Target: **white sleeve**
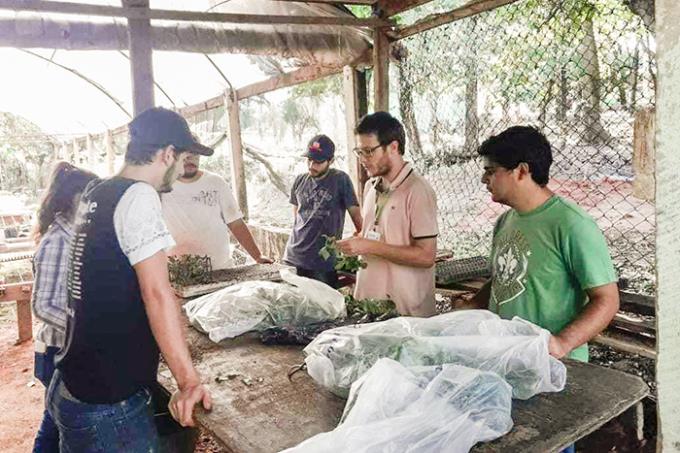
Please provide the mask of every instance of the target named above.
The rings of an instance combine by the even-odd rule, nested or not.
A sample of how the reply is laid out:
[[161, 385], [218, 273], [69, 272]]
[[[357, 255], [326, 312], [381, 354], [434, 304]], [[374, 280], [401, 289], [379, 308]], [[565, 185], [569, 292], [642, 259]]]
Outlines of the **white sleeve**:
[[114, 212], [114, 226], [119, 243], [124, 254], [128, 257], [130, 264], [134, 265], [152, 256], [161, 250], [165, 250], [176, 245], [162, 217], [162, 210], [159, 195], [153, 187], [148, 184], [139, 182], [135, 184], [128, 189], [120, 200]]
[[242, 218], [243, 216], [233, 195], [230, 185], [223, 179], [220, 178], [219, 196], [221, 211], [224, 222], [227, 224]]

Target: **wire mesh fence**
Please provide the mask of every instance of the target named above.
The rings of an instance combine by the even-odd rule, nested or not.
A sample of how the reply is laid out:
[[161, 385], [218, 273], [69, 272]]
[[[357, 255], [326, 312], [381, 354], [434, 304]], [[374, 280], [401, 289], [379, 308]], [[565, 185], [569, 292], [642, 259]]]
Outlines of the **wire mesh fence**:
[[[654, 203], [635, 189], [633, 130], [636, 113], [653, 107], [656, 69], [654, 61], [653, 2], [629, 2], [625, 0], [524, 0], [400, 40], [395, 52], [400, 62], [391, 66], [398, 83], [398, 102], [393, 108], [405, 123], [411, 159], [433, 186], [439, 197], [440, 246], [452, 249], [458, 258], [488, 254], [493, 223], [504, 208], [492, 202], [480, 180], [482, 170], [475, 150], [484, 139], [516, 124], [534, 124], [544, 132], [553, 146], [554, 159], [549, 187], [560, 195], [575, 201], [593, 216], [604, 232], [619, 274], [637, 292], [652, 293], [654, 282]], [[431, 3], [432, 10], [459, 6], [455, 1]]]

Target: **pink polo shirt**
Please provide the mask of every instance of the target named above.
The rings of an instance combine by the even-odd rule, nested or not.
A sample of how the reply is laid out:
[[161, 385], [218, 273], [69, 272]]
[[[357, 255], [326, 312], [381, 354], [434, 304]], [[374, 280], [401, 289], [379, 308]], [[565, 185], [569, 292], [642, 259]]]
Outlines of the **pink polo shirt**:
[[[382, 178], [373, 178], [366, 183], [363, 210], [363, 236], [370, 238], [372, 230], [380, 234], [380, 240], [392, 245], [411, 245], [413, 240], [438, 236], [436, 196], [429, 183], [407, 163], [390, 185], [384, 180], [383, 185], [388, 191], [380, 196], [387, 198], [376, 223], [376, 204], [379, 196], [376, 187]], [[354, 298], [392, 299], [401, 315], [425, 317], [435, 314], [434, 290], [435, 268], [420, 268], [397, 264], [375, 256], [368, 255], [363, 257], [368, 266], [358, 272]]]

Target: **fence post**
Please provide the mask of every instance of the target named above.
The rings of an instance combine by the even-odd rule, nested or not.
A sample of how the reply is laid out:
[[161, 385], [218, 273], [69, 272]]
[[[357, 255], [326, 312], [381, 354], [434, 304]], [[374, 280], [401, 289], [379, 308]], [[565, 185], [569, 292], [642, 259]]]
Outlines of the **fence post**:
[[225, 105], [228, 113], [229, 131], [229, 136], [231, 145], [232, 159], [231, 165], [232, 181], [232, 187], [236, 199], [243, 216], [245, 222], [248, 218], [248, 213], [247, 192], [241, 135], [239, 101], [235, 90], [229, 89], [225, 95]]
[[343, 80], [345, 111], [347, 146], [347, 158], [349, 174], [357, 194], [360, 205], [363, 205], [363, 193], [364, 185], [369, 177], [352, 150], [356, 145], [354, 130], [360, 118], [367, 113], [367, 104], [366, 81], [365, 72], [356, 69], [350, 66], [343, 67]]
[[657, 451], [670, 452], [680, 452], [680, 387], [677, 382], [680, 371], [680, 306], [677, 299], [680, 294], [680, 259], [680, 202], [680, 179], [677, 172], [680, 167], [680, 154], [677, 147], [680, 142], [680, 110], [678, 106], [680, 102], [680, 6], [676, 0], [656, 0], [656, 24], [658, 83], [656, 97], [657, 120], [656, 139], [656, 217], [657, 221], [656, 236], [657, 306], [656, 311], [657, 337], [656, 379], [658, 388], [658, 432]]
[[633, 166], [634, 172], [633, 191], [633, 195], [638, 198], [649, 201], [654, 201], [655, 179], [655, 149], [654, 145], [655, 123], [655, 113], [654, 108], [646, 108], [635, 112], [634, 124], [633, 153]]

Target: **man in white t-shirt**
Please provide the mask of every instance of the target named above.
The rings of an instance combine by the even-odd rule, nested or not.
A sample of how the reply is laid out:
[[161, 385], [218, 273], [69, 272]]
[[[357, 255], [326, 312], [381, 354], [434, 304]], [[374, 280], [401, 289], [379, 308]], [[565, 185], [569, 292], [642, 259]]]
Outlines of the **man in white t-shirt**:
[[192, 154], [187, 157], [184, 163], [184, 173], [174, 185], [172, 191], [162, 195], [163, 215], [169, 230], [177, 245], [168, 251], [170, 255], [209, 255], [213, 269], [225, 269], [233, 266], [229, 241], [229, 231], [257, 263], [272, 263], [271, 259], [262, 255], [249, 230], [238, 207], [227, 182], [218, 175], [199, 169], [200, 155]]

